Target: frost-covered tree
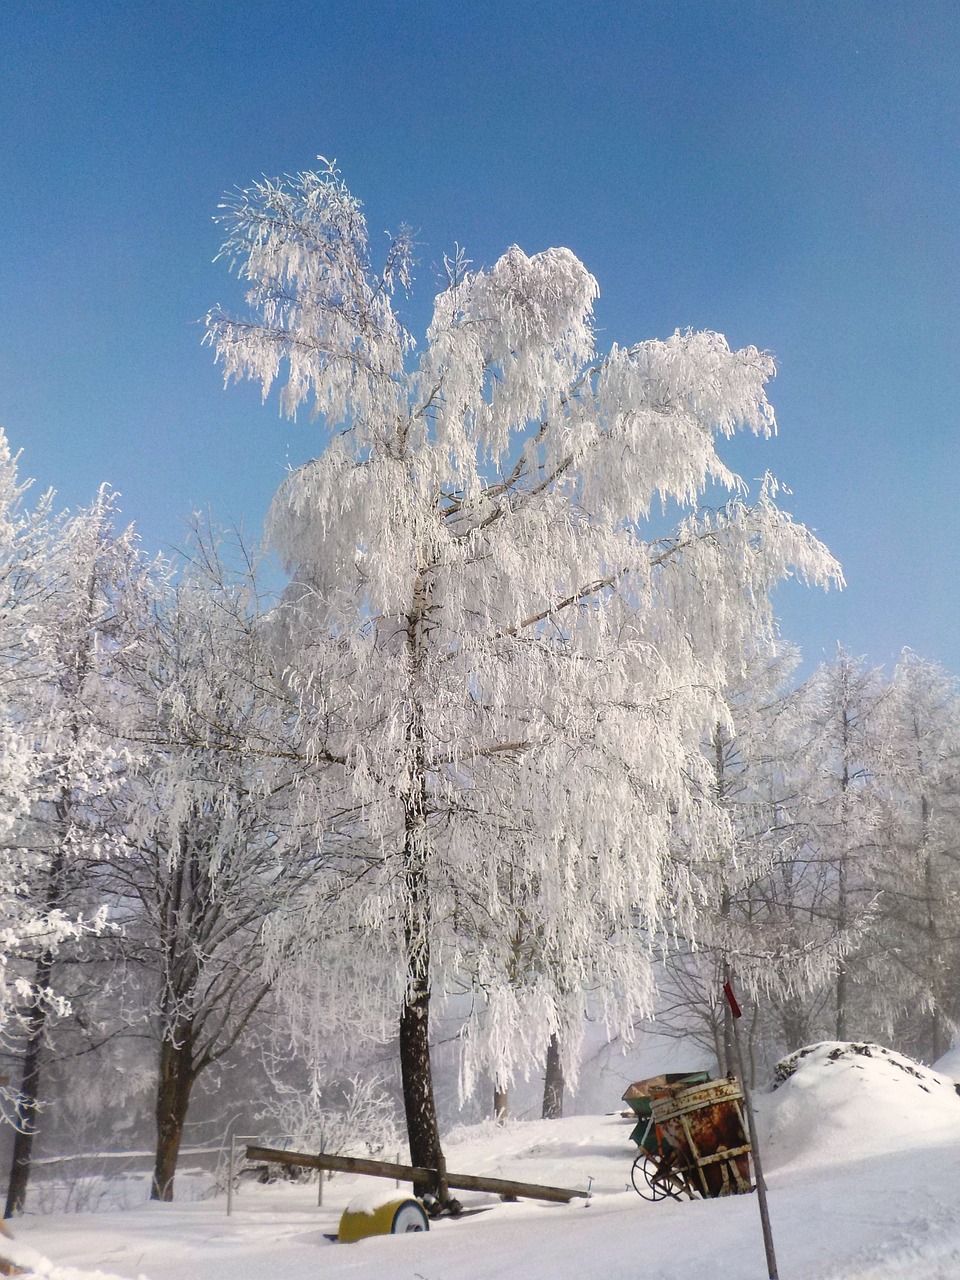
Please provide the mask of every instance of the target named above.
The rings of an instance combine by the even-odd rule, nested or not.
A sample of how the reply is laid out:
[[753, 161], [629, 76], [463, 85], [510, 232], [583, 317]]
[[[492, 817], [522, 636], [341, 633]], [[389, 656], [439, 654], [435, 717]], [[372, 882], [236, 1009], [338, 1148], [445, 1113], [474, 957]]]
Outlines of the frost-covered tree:
[[[21, 730], [29, 733], [33, 752], [33, 775], [27, 795], [28, 807], [16, 834], [27, 894], [39, 905], [44, 919], [76, 917], [78, 927], [85, 911], [87, 927], [100, 928], [99, 908], [88, 882], [88, 871], [108, 851], [101, 818], [106, 800], [126, 770], [127, 752], [111, 730], [111, 711], [117, 654], [131, 640], [142, 573], [141, 556], [132, 530], [115, 532], [116, 498], [105, 486], [89, 508], [58, 521], [42, 569], [43, 610], [32, 636], [31, 680], [21, 687], [17, 707]], [[7, 1217], [23, 1208], [40, 1105], [42, 1061], [47, 1041], [51, 990], [63, 986], [53, 980], [64, 940], [40, 934], [29, 948], [20, 947], [19, 965], [31, 992], [21, 1007], [19, 1082], [12, 1167], [6, 1207]]]
[[263, 633], [254, 576], [229, 575], [210, 540], [199, 541], [194, 560], [175, 581], [163, 582], [129, 674], [135, 699], [128, 731], [142, 752], [142, 763], [121, 803], [125, 846], [112, 865], [114, 892], [130, 958], [142, 969], [148, 1022], [157, 1042], [158, 1067], [155, 1100], [157, 1140], [152, 1197], [172, 1200], [174, 1174], [191, 1095], [200, 1076], [231, 1053], [268, 995], [270, 984], [263, 971], [259, 936], [265, 914], [299, 883], [304, 863], [312, 866], [311, 844], [298, 834], [286, 728], [289, 721], [283, 685]]
[[884, 810], [882, 791], [885, 747], [881, 710], [887, 692], [882, 673], [840, 648], [832, 662], [821, 664], [799, 693], [805, 747], [798, 759], [797, 786], [802, 795], [805, 842], [797, 857], [806, 867], [801, 893], [813, 918], [826, 925], [835, 943], [835, 960], [829, 996], [829, 1018], [822, 1030], [840, 1041], [868, 1031], [870, 999], [857, 991], [861, 983], [871, 986], [867, 961], [875, 940], [864, 946], [878, 892], [878, 830]]
[[[22, 1035], [29, 1006], [39, 999], [52, 1000], [52, 993], [36, 991], [26, 971], [29, 955], [38, 944], [53, 946], [74, 930], [60, 912], [46, 913], [43, 902], [28, 891], [30, 855], [14, 838], [17, 824], [27, 811], [38, 767], [30, 725], [25, 720], [21, 705], [34, 689], [38, 674], [33, 641], [42, 629], [44, 606], [48, 598], [45, 570], [55, 535], [49, 513], [49, 494], [32, 511], [26, 508], [26, 494], [30, 484], [19, 482], [17, 462], [4, 433], [0, 430], [0, 1050], [7, 1054]], [[17, 1088], [0, 1084], [0, 1122], [14, 1121], [19, 1097]]]
[[[508, 930], [514, 916], [500, 901], [504, 859], [518, 856], [504, 831], [522, 829], [523, 876], [535, 888], [545, 946], [560, 964], [532, 990], [517, 988], [497, 962], [475, 1013], [477, 1025], [497, 1019], [500, 1078], [543, 1054], [558, 1031], [572, 1073], [587, 990], [610, 1026], [625, 1029], [652, 990], [646, 939], [673, 912], [693, 934], [694, 904], [668, 853], [681, 831], [691, 848], [717, 840], [718, 810], [698, 803], [710, 782], [699, 744], [704, 728], [726, 718], [725, 687], [738, 658], [776, 640], [769, 591], [784, 575], [824, 584], [839, 577], [833, 557], [776, 505], [776, 485], [767, 481], [752, 506], [714, 444], [741, 429], [769, 436], [775, 417], [764, 391], [774, 360], [752, 346], [736, 352], [716, 333], [682, 333], [597, 354], [591, 323], [598, 284], [568, 249], [550, 249], [529, 257], [515, 246], [487, 271], [451, 261], [419, 356], [391, 304], [393, 288], [409, 279], [409, 237], [394, 239], [382, 272], [372, 270], [361, 206], [330, 168], [242, 190], [224, 205], [225, 255], [247, 287], [248, 319], [212, 311], [207, 331], [227, 379], [255, 378], [266, 393], [279, 380], [281, 410], [291, 416], [306, 404], [323, 423], [319, 456], [287, 477], [273, 504], [268, 533], [294, 575], [285, 610], [291, 645], [291, 682], [313, 734], [313, 758], [329, 762], [358, 817], [337, 835], [343, 860], [340, 894], [316, 912], [312, 940], [296, 925], [328, 982], [375, 980], [399, 1014], [399, 1051], [412, 1159], [431, 1166], [441, 1154], [430, 1071], [429, 1004], [461, 971], [460, 911], [474, 909]], [[733, 495], [718, 511], [696, 509], [709, 484]], [[654, 504], [677, 514], [672, 533], [649, 521]]]
[[720, 1075], [736, 1068], [732, 1021], [721, 987], [731, 966], [755, 1013], [745, 1030], [751, 1065], [763, 1050], [760, 1008], [805, 1008], [810, 991], [822, 985], [834, 971], [837, 953], [833, 935], [810, 911], [807, 796], [810, 726], [804, 714], [805, 702], [791, 683], [798, 655], [785, 645], [778, 656], [759, 655], [729, 682], [727, 721], [717, 721], [701, 745], [710, 766], [710, 789], [702, 801], [716, 807], [726, 820], [725, 837], [694, 860], [682, 846], [675, 855], [689, 862], [704, 907], [697, 939], [683, 938], [666, 947], [656, 1027], [659, 1031], [694, 1039], [714, 1055]]
[[[883, 709], [887, 733], [886, 780], [890, 803], [879, 876], [883, 890], [882, 947], [874, 973], [879, 989], [886, 994], [887, 1019], [895, 1025], [899, 1042], [932, 1063], [948, 1050], [960, 1017], [960, 836], [960, 691], [957, 680], [939, 665], [904, 650], [894, 670]], [[900, 1005], [891, 1019], [890, 1002]]]

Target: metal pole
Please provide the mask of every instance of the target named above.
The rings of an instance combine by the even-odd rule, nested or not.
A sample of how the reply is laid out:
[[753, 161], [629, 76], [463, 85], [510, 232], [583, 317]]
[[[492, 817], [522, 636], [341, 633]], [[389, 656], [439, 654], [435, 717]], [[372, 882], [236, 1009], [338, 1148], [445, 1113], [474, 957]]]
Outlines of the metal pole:
[[234, 1132], [231, 1132], [228, 1172], [227, 1199], [227, 1217], [231, 1216], [232, 1212], [236, 1146], [236, 1136]]
[[725, 965], [724, 995], [731, 1010], [734, 1047], [747, 1119], [756, 1179], [758, 1199], [769, 1280], [779, 1280], [770, 1220], [755, 1119], [750, 1094], [745, 1077], [738, 1022], [742, 1012], [733, 992], [731, 966]]

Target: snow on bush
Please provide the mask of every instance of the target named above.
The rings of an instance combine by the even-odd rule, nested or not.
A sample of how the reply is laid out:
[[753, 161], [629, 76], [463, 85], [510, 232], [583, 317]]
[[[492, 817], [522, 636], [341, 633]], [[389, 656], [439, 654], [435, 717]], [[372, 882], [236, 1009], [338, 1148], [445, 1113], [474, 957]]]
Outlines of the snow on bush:
[[807, 1046], [777, 1064], [774, 1092], [763, 1101], [762, 1111], [767, 1132], [764, 1147], [771, 1165], [831, 1163], [874, 1156], [903, 1148], [960, 1141], [960, 1100], [953, 1080], [878, 1044], [829, 1041]]

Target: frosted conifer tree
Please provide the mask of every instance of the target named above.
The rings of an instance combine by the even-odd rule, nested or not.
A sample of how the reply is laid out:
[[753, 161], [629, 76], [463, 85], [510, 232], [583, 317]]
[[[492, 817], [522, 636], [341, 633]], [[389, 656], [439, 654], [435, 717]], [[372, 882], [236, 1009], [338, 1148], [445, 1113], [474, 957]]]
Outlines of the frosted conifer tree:
[[[776, 422], [765, 392], [774, 360], [754, 347], [734, 351], [718, 333], [683, 333], [597, 353], [591, 320], [599, 285], [569, 249], [510, 250], [487, 271], [452, 260], [420, 354], [398, 319], [390, 295], [409, 278], [409, 237], [395, 238], [379, 274], [371, 266], [362, 209], [332, 167], [242, 190], [224, 205], [225, 256], [247, 288], [248, 319], [212, 311], [207, 332], [227, 378], [279, 384], [281, 411], [290, 416], [306, 405], [320, 422], [317, 458], [289, 475], [274, 500], [268, 534], [294, 575], [287, 601], [292, 683], [314, 735], [314, 758], [329, 763], [358, 817], [337, 835], [343, 860], [339, 897], [316, 911], [314, 969], [342, 997], [348, 977], [358, 986], [350, 1015], [366, 1006], [365, 981], [376, 979], [399, 1014], [399, 1049], [412, 1162], [431, 1167], [440, 1153], [429, 1060], [429, 1002], [462, 971], [462, 915], [478, 918], [470, 964], [485, 975], [469, 1037], [468, 1072], [494, 1059], [499, 1081], [539, 1061], [558, 1030], [571, 1077], [587, 988], [594, 988], [610, 1027], [624, 1030], [652, 993], [645, 936], [674, 911], [692, 936], [695, 904], [668, 852], [680, 830], [690, 848], [716, 840], [717, 813], [695, 801], [710, 783], [699, 741], [705, 729], [725, 719], [725, 686], [739, 656], [776, 643], [769, 590], [786, 575], [823, 585], [838, 578], [837, 564], [821, 544], [776, 505], [776, 484], [766, 482], [754, 504], [718, 454], [715, 441], [741, 430], [769, 436]], [[497, 937], [511, 928], [500, 895], [507, 856], [533, 894], [545, 951], [557, 961], [534, 987], [511, 985]], [[650, 510], [662, 503], [679, 514], [669, 537], [648, 533]], [[711, 483], [731, 494], [721, 510], [700, 512], [697, 501]], [[298, 938], [310, 943], [303, 913], [296, 918]]]

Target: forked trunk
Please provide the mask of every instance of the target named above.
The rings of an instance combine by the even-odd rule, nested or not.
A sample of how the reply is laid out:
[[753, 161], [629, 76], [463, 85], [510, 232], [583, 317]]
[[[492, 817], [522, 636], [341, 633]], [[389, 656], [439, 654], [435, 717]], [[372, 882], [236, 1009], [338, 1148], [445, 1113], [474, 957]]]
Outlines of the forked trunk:
[[173, 1040], [163, 1039], [160, 1051], [160, 1064], [156, 1110], [157, 1140], [155, 1166], [151, 1189], [151, 1199], [170, 1202], [173, 1198], [174, 1179], [194, 1076], [192, 1028], [180, 1026], [177, 1030], [177, 1038]]
[[558, 1036], [554, 1033], [551, 1037], [547, 1050], [542, 1115], [544, 1119], [562, 1119], [563, 1111], [564, 1077]]

